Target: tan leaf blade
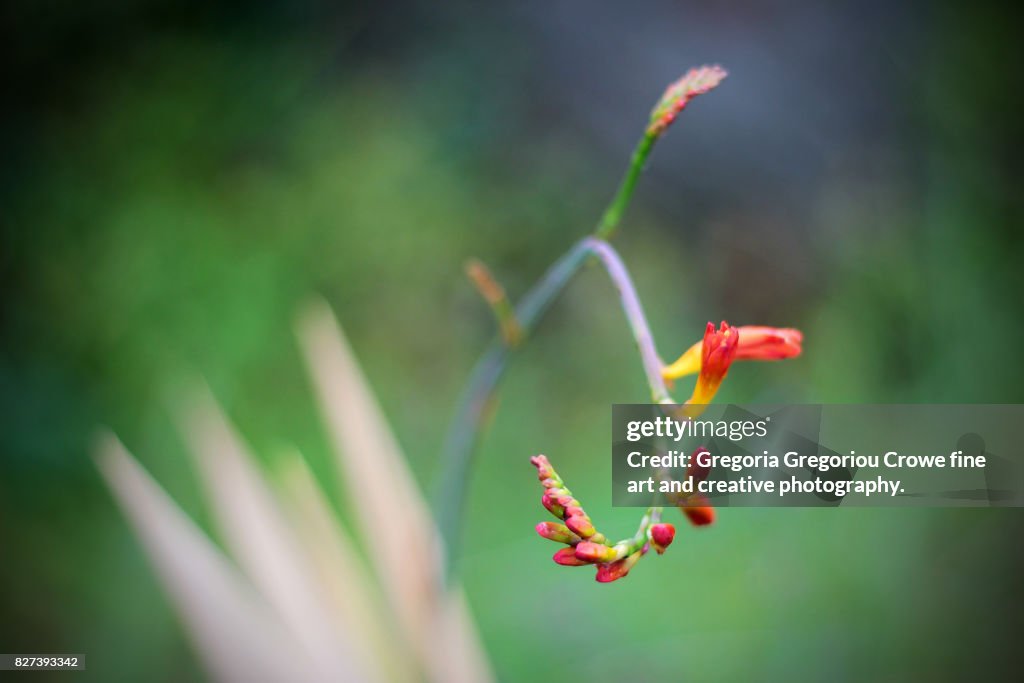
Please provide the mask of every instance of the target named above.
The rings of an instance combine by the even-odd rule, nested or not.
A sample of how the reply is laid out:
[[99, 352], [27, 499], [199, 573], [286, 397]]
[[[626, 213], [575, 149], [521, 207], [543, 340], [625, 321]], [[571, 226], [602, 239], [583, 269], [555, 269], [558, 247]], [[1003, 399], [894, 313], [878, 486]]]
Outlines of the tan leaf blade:
[[[322, 588], [310, 568], [310, 562], [248, 448], [230, 425], [208, 390], [203, 387], [196, 390], [183, 410], [182, 431], [191, 448], [217, 522], [234, 557], [312, 660], [332, 680], [370, 680], [371, 663], [362, 658], [366, 649], [352, 646], [363, 637], [359, 625], [343, 631], [339, 622], [331, 618], [321, 598]], [[351, 585], [350, 590], [364, 590], [363, 586]]]
[[267, 608], [252, 589], [203, 533], [152, 479], [113, 434], [105, 433], [97, 441], [95, 455], [99, 469], [142, 544], [186, 628], [187, 633], [210, 675], [217, 680], [245, 683], [257, 680], [315, 679], [314, 672], [304, 668], [298, 645]]

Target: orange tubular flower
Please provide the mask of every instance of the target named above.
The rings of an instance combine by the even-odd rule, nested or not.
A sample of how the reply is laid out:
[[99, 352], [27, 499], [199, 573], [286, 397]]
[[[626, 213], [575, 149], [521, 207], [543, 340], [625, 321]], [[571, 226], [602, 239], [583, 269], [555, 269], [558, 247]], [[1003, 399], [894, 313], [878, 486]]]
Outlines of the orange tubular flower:
[[701, 349], [701, 361], [698, 379], [692, 396], [688, 403], [701, 405], [710, 403], [727, 374], [730, 367], [737, 354], [740, 338], [739, 332], [723, 321], [718, 331], [710, 321], [707, 325]]
[[[739, 341], [734, 360], [780, 360], [799, 356], [802, 351], [803, 334], [798, 330], [790, 328], [778, 328], [763, 326], [741, 326], [735, 329], [739, 335]], [[702, 352], [703, 342], [696, 342], [674, 362], [662, 369], [663, 378], [669, 382], [687, 375], [700, 372], [702, 364]]]
[[802, 351], [803, 334], [798, 330], [791, 328], [778, 328], [763, 326], [742, 326], [738, 328], [740, 335], [740, 341], [736, 357], [737, 360], [780, 360], [799, 356]]

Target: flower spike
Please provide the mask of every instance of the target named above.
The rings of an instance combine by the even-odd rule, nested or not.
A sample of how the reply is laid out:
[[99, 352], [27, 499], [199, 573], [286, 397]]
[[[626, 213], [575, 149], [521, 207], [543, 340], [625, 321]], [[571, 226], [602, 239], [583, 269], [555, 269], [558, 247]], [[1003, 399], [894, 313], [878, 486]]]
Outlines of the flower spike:
[[565, 523], [543, 522], [536, 525], [536, 531], [544, 538], [566, 544], [566, 548], [558, 550], [552, 558], [558, 565], [569, 566], [594, 565], [597, 569], [596, 577], [597, 582], [610, 582], [624, 577], [640, 558], [653, 547], [660, 555], [672, 541], [675, 531], [671, 524], [660, 523], [660, 509], [649, 509], [643, 518], [639, 529], [633, 537], [614, 543], [597, 530], [579, 502], [565, 486], [561, 478], [544, 455], [531, 457], [531, 463], [537, 468], [538, 478], [545, 490], [542, 499], [543, 506]]

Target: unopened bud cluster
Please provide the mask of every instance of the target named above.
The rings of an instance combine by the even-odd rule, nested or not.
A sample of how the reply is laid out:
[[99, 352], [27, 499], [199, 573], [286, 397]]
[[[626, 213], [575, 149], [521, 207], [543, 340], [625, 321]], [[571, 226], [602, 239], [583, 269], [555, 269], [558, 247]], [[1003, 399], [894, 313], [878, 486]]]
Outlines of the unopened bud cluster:
[[676, 531], [671, 524], [657, 523], [651, 514], [646, 515], [636, 536], [632, 538], [613, 543], [602, 533], [598, 531], [578, 500], [572, 494], [544, 455], [536, 455], [530, 461], [538, 469], [538, 477], [544, 489], [541, 501], [544, 507], [562, 522], [541, 522], [536, 527], [538, 534], [547, 539], [567, 545], [552, 556], [557, 564], [568, 566], [595, 565], [597, 570], [596, 581], [609, 582], [625, 577], [638, 560], [652, 548], [661, 555], [672, 542]]

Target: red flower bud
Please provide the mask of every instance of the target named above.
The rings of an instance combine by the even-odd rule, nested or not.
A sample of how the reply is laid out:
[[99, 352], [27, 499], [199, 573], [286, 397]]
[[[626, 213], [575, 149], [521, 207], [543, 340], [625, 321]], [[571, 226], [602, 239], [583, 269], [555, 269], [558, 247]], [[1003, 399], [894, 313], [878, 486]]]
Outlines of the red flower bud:
[[611, 563], [603, 564], [599, 564], [596, 576], [596, 581], [601, 582], [613, 582], [627, 575], [630, 570], [643, 555], [640, 551], [626, 557]]
[[675, 534], [675, 529], [673, 525], [668, 523], [660, 523], [649, 526], [648, 535], [652, 547], [661, 555], [665, 550], [673, 541]]
[[579, 502], [572, 498], [563, 496], [559, 497], [558, 501], [565, 509], [565, 515], [567, 518], [580, 516], [581, 517], [586, 517], [586, 515], [579, 503]]
[[700, 494], [695, 494], [688, 500], [681, 505], [680, 508], [694, 526], [702, 526], [711, 524], [715, 518], [715, 511], [706, 497]]
[[568, 544], [573, 544], [578, 543], [581, 539], [575, 534], [570, 531], [565, 525], [554, 522], [541, 522], [536, 525], [536, 530], [539, 535], [547, 539], [558, 542]]
[[565, 522], [567, 527], [573, 532], [582, 538], [586, 539], [591, 537], [596, 533], [596, 529], [590, 520], [585, 515], [574, 515], [566, 518]]
[[530, 462], [538, 469], [538, 480], [543, 481], [554, 476], [554, 470], [545, 455], [539, 454], [530, 458]]
[[557, 503], [557, 496], [553, 494], [551, 490], [546, 490], [541, 499], [542, 504], [547, 510], [560, 519], [563, 519], [565, 512], [564, 507]]
[[578, 559], [576, 556], [573, 548], [566, 547], [559, 550], [553, 555], [553, 559], [557, 564], [565, 566], [582, 566], [591, 563]]
[[575, 554], [578, 559], [587, 562], [611, 562], [619, 558], [619, 552], [615, 549], [605, 545], [587, 541], [583, 541], [575, 546]]

